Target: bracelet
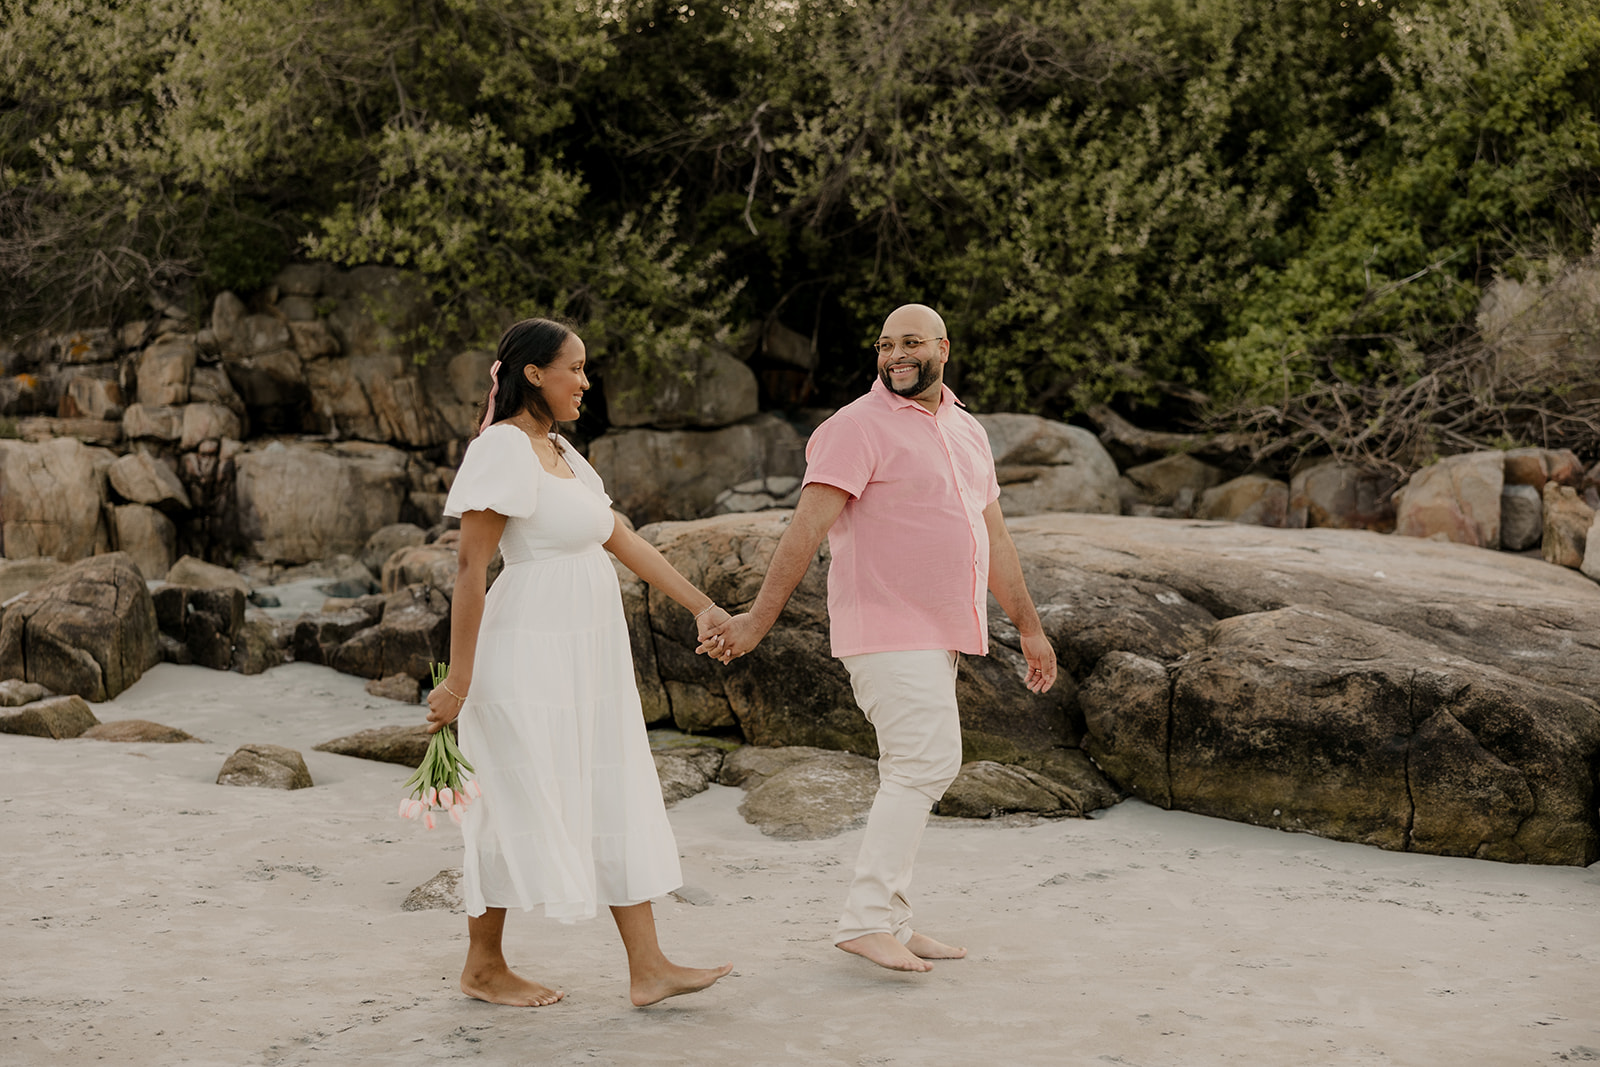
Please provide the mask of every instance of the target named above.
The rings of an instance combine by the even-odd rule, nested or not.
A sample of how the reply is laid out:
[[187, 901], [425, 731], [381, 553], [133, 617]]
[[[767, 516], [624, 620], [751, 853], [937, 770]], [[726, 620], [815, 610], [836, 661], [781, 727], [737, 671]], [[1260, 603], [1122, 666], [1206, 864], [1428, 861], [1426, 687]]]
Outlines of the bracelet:
[[465, 696], [456, 694], [445, 682], [441, 681], [440, 686], [446, 693], [453, 697], [459, 702], [464, 704]]
[[697, 619], [702, 615], [717, 607], [718, 606], [714, 601], [699, 612], [695, 613], [693, 617]]

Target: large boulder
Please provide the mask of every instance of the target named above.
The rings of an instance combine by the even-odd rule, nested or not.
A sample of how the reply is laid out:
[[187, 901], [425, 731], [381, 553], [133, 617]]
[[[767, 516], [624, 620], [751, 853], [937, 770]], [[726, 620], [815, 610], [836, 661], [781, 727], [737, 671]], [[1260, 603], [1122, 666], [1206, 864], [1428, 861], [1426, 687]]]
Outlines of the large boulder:
[[1108, 658], [1083, 685], [1089, 752], [1110, 775], [1159, 805], [1402, 850], [1503, 860], [1588, 865], [1600, 854], [1588, 760], [1600, 744], [1600, 710], [1592, 700], [1448, 654], [1429, 642], [1331, 610], [1292, 607], [1219, 621], [1203, 650], [1169, 666], [1123, 654]]
[[1196, 518], [1277, 527], [1287, 526], [1289, 490], [1287, 483], [1262, 475], [1244, 475], [1208, 489], [1201, 494], [1194, 513]]
[[1395, 532], [1405, 536], [1424, 538], [1440, 537], [1454, 542], [1488, 548], [1500, 548], [1500, 508], [1504, 479], [1505, 453], [1494, 451], [1451, 456], [1413, 473], [1408, 482], [1394, 494], [1397, 504]]
[[601, 476], [618, 508], [637, 524], [697, 518], [710, 512], [723, 489], [752, 479], [780, 475], [801, 476], [804, 471], [804, 442], [794, 428], [776, 415], [762, 415], [745, 422], [711, 431], [668, 431], [633, 429], [608, 432], [590, 444], [587, 458]]
[[293, 790], [312, 787], [313, 782], [302, 756], [298, 751], [277, 745], [259, 743], [242, 745], [226, 759], [215, 782], [222, 785]]
[[331, 445], [318, 443], [274, 441], [262, 447], [248, 448], [235, 458], [235, 488], [239, 530], [253, 555], [263, 559], [299, 564], [341, 553], [358, 554], [375, 531], [397, 522], [408, 488], [405, 453], [386, 446], [354, 442]]
[[202, 588], [168, 584], [156, 590], [153, 596], [160, 631], [185, 649], [184, 661], [218, 670], [228, 670], [234, 666], [234, 644], [244, 624], [246, 606], [245, 595], [237, 588]]
[[664, 429], [725, 427], [759, 413], [758, 386], [755, 374], [743, 363], [718, 348], [709, 347], [689, 356], [684, 367], [664, 368], [649, 376], [619, 365], [606, 372], [603, 384], [608, 420], [612, 426], [624, 428], [651, 426]]
[[192, 337], [162, 337], [139, 356], [136, 372], [138, 382], [136, 397], [138, 403], [151, 406], [181, 405], [189, 402], [190, 378], [196, 364], [198, 352]]
[[1223, 474], [1219, 469], [1189, 455], [1180, 453], [1147, 463], [1128, 468], [1124, 473], [1129, 480], [1141, 490], [1147, 503], [1157, 506], [1170, 506], [1186, 495], [1190, 500], [1223, 481]]
[[412, 768], [419, 766], [431, 740], [431, 734], [424, 722], [410, 725], [397, 725], [373, 728], [330, 740], [313, 746], [315, 750], [401, 765]]
[[326, 662], [337, 670], [371, 679], [381, 679], [400, 672], [431, 685], [431, 663], [449, 661], [450, 601], [437, 590], [425, 585], [412, 585], [385, 597], [381, 620], [377, 624], [358, 631], [336, 649]]
[[107, 470], [110, 488], [127, 503], [147, 505], [171, 512], [186, 510], [191, 506], [190, 498], [182, 482], [172, 467], [154, 456], [144, 452], [133, 452], [116, 459]]
[[1546, 561], [1563, 567], [1580, 568], [1585, 558], [1588, 533], [1596, 512], [1573, 488], [1548, 481], [1543, 489], [1543, 520], [1541, 546], [1541, 554]]
[[116, 548], [130, 557], [147, 580], [159, 580], [166, 575], [173, 564], [176, 552], [177, 528], [171, 519], [157, 509], [140, 504], [129, 504], [111, 507], [113, 541]]
[[1541, 490], [1529, 484], [1507, 484], [1501, 493], [1501, 548], [1510, 551], [1523, 551], [1540, 545], [1543, 535], [1543, 504]]
[[75, 439], [61, 438], [39, 443], [0, 439], [0, 552], [8, 559], [48, 556], [65, 563], [77, 562], [109, 547], [109, 538], [102, 512], [107, 472], [116, 457], [102, 449], [87, 447]]
[[738, 809], [742, 815], [767, 835], [783, 839], [800, 840], [830, 837], [864, 824], [878, 786], [877, 765], [872, 759], [840, 752], [827, 752], [784, 768], [752, 787]]
[[127, 554], [111, 553], [79, 562], [39, 586], [5, 608], [0, 628], [0, 676], [37, 682], [58, 693], [79, 695], [94, 703], [114, 699], [159, 660], [156, 611], [145, 580]]
[[1000, 504], [1004, 515], [1016, 516], [1059, 511], [1117, 514], [1120, 510], [1117, 468], [1102, 444], [1091, 432], [1078, 427], [1025, 414], [983, 414], [976, 416], [988, 436], [1001, 489]]

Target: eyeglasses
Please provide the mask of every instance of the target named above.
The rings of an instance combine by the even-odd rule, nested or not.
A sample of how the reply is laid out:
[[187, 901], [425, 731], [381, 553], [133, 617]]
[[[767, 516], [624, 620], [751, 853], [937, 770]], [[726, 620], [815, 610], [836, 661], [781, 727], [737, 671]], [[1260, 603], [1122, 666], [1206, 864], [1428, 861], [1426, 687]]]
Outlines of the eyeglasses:
[[924, 346], [930, 343], [944, 340], [944, 336], [927, 338], [909, 338], [898, 341], [888, 340], [881, 340], [871, 345], [871, 349], [877, 353], [880, 357], [892, 355], [897, 348], [902, 348], [909, 355], [916, 356]]

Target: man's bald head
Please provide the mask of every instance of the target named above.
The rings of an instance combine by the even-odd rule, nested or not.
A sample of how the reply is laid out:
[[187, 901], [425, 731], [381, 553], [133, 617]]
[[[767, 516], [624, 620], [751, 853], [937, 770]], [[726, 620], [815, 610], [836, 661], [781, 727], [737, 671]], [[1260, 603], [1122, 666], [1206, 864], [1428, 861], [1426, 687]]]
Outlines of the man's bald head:
[[945, 324], [941, 316], [932, 308], [922, 304], [905, 304], [894, 310], [885, 320], [881, 333], [882, 339], [896, 339], [908, 336], [935, 338], [947, 337]]

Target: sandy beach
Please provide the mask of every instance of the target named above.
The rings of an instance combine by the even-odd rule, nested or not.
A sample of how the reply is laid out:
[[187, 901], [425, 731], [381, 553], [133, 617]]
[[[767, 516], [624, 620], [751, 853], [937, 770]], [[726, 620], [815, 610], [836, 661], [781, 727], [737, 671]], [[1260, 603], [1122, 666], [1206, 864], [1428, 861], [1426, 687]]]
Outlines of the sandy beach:
[[[1220, 1064], [1516, 1065], [1600, 1061], [1600, 869], [1523, 866], [1400, 854], [1124, 803], [1089, 820], [986, 822], [934, 818], [924, 839], [916, 885], [919, 926], [972, 952], [923, 976], [891, 974], [833, 949], [829, 935], [861, 832], [806, 843], [768, 839], [737, 814], [741, 791], [717, 786], [670, 809], [688, 885], [655, 905], [663, 944], [680, 963], [735, 962], [735, 972], [711, 991], [636, 1010], [627, 1003], [625, 958], [608, 919], [567, 927], [535, 915], [512, 915], [507, 940], [512, 965], [569, 993], [547, 1009], [500, 1009], [463, 998], [456, 986], [466, 936], [461, 914], [400, 909], [408, 891], [459, 860], [455, 827], [430, 832], [394, 816], [405, 768], [312, 751], [314, 744], [370, 726], [418, 721], [422, 709], [367, 696], [360, 679], [297, 663], [255, 677], [161, 664], [116, 700], [93, 707], [101, 721], [140, 717], [187, 729], [206, 744], [155, 745], [0, 736], [4, 971], [0, 971], [0, 1064], [429, 1064], [460, 1059], [497, 1064], [875, 1065], [1118, 1064], [1139, 1067]], [[214, 785], [223, 758], [247, 741], [284, 744], [303, 752], [317, 786], [288, 793]]]

